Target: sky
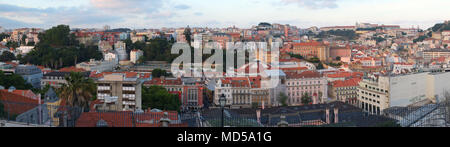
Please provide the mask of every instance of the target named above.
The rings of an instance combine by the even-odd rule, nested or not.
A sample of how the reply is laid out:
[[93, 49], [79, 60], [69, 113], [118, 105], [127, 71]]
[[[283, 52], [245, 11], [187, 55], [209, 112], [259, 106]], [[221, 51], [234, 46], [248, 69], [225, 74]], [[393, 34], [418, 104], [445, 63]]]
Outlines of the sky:
[[133, 29], [189, 26], [194, 27], [228, 27], [235, 26], [241, 28], [248, 28], [261, 22], [288, 24], [302, 28], [317, 26], [355, 25], [356, 22], [362, 22], [401, 26], [407, 28], [418, 26], [423, 29], [427, 29], [435, 24], [450, 20], [450, 0], [0, 0], [0, 26], [9, 29], [27, 27], [48, 28], [61, 24], [66, 24], [74, 28], [100, 28], [106, 25], [116, 28], [129, 28]]

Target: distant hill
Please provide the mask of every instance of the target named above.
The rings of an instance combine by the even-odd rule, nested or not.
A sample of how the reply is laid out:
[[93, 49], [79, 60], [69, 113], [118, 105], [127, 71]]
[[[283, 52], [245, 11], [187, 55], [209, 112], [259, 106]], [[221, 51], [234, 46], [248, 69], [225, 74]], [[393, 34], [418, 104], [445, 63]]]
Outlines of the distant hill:
[[445, 21], [447, 22], [435, 24], [432, 28], [429, 28], [430, 31], [436, 32], [440, 32], [448, 30], [450, 30], [450, 23], [449, 21]]

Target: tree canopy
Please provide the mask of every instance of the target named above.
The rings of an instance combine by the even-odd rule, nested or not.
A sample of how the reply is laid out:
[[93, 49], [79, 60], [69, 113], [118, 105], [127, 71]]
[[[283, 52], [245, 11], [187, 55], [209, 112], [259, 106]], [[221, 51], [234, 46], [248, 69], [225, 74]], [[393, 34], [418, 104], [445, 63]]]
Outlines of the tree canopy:
[[87, 60], [94, 59], [99, 60], [103, 58], [102, 53], [98, 50], [98, 46], [86, 46], [77, 42], [75, 38], [74, 34], [70, 34], [70, 30], [69, 26], [63, 25], [59, 25], [48, 30], [43, 33], [39, 34], [40, 42], [36, 45], [34, 49], [24, 56], [19, 59], [23, 64], [30, 63], [35, 65], [39, 65], [56, 69], [75, 65], [80, 62], [89, 61]]
[[152, 72], [152, 77], [154, 78], [158, 78], [162, 76], [168, 76], [171, 74], [168, 74], [166, 70], [156, 69], [155, 68]]
[[0, 71], [0, 85], [5, 87], [7, 89], [12, 86], [13, 86], [17, 89], [24, 90], [29, 90], [33, 88], [33, 86], [25, 81], [22, 76], [16, 74], [6, 75], [5, 75], [3, 71]]
[[151, 86], [149, 87], [143, 87], [142, 90], [142, 106], [144, 110], [149, 108], [154, 109], [154, 108], [164, 110], [175, 111], [179, 111], [180, 109], [181, 103], [178, 96], [179, 95], [171, 94], [164, 88], [160, 86]]
[[16, 58], [14, 54], [8, 51], [4, 51], [0, 56], [0, 61], [3, 62], [9, 61], [16, 60]]
[[309, 93], [305, 93], [301, 98], [302, 104], [307, 105], [311, 104], [312, 102], [312, 97], [307, 94]]

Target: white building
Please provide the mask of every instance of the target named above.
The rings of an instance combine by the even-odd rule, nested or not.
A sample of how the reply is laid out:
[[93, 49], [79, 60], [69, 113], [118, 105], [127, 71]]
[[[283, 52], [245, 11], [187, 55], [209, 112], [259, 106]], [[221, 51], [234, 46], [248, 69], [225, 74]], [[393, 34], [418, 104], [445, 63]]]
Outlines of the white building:
[[410, 63], [394, 63], [393, 66], [392, 70], [394, 74], [399, 74], [413, 72], [411, 71], [415, 68], [414, 64]]
[[443, 98], [445, 92], [450, 92], [450, 72], [438, 73], [423, 72], [419, 73], [401, 75], [381, 76], [377, 78], [365, 78], [359, 83], [358, 94], [358, 101], [359, 107], [373, 114], [381, 114], [383, 110], [392, 107], [403, 107], [418, 103], [425, 101], [429, 101], [436, 102], [436, 97]]
[[76, 65], [76, 68], [81, 68], [87, 71], [95, 71], [100, 72], [111, 71], [116, 67], [117, 63], [114, 61], [96, 61], [93, 59], [91, 59], [90, 62], [86, 62], [80, 63]]
[[17, 54], [22, 54], [23, 55], [27, 54], [33, 50], [34, 48], [34, 46], [21, 46], [17, 48], [16, 47]]
[[104, 54], [104, 60], [107, 61], [113, 61], [118, 64], [119, 62], [117, 54], [114, 52], [106, 52], [108, 53]]
[[118, 41], [118, 42], [114, 44], [115, 49], [118, 55], [119, 61], [125, 61], [127, 60], [128, 56], [126, 52], [126, 43], [122, 42], [123, 41]]
[[130, 61], [135, 64], [138, 62], [139, 58], [143, 56], [144, 52], [141, 50], [134, 49], [136, 50], [132, 50], [130, 53]]

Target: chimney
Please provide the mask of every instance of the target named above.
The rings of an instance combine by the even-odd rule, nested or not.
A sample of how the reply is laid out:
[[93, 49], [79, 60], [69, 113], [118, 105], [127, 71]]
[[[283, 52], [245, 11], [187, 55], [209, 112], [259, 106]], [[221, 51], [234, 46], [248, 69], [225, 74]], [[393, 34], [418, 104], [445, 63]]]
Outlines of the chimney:
[[335, 124], [339, 123], [339, 118], [338, 117], [339, 111], [338, 113], [339, 110], [336, 106], [334, 109], [334, 117], [335, 115], [334, 123], [337, 123]]
[[326, 108], [326, 123], [329, 124], [330, 124], [330, 115], [329, 117], [330, 113], [330, 109], [328, 108]]
[[258, 123], [261, 123], [261, 109], [257, 109], [259, 110], [256, 110], [257, 120]]

